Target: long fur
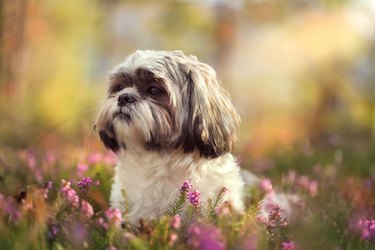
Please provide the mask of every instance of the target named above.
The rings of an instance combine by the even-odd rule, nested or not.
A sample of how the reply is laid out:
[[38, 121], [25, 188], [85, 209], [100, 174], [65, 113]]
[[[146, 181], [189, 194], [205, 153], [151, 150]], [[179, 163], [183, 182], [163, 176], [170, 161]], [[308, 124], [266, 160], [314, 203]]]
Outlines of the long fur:
[[219, 84], [215, 72], [210, 66], [199, 61], [193, 56], [186, 56], [180, 51], [155, 51], [148, 50], [136, 52], [128, 57], [110, 73], [108, 94], [97, 115], [95, 126], [105, 146], [117, 153], [118, 157], [111, 197], [111, 205], [124, 210], [121, 189], [127, 190], [131, 208], [129, 216], [131, 222], [136, 223], [140, 218], [151, 219], [163, 214], [176, 196], [183, 181], [189, 179], [200, 192], [203, 201], [212, 197], [221, 187], [226, 187], [229, 191], [226, 198], [238, 212], [243, 210], [242, 196], [243, 184], [238, 166], [230, 153], [236, 140], [236, 132], [240, 119], [227, 94]]

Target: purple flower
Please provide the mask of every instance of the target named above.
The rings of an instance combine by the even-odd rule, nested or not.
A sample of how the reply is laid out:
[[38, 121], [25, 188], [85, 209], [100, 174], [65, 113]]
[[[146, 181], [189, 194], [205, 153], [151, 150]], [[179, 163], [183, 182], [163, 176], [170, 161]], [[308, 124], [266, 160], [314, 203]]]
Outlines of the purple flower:
[[207, 225], [195, 224], [194, 225], [190, 225], [190, 226], [187, 231], [188, 237], [188, 245], [203, 250], [221, 250], [225, 249], [225, 242], [223, 238], [219, 229], [211, 225]]
[[191, 204], [195, 206], [199, 206], [200, 204], [200, 192], [197, 190], [196, 190], [189, 192], [188, 197], [188, 198]]
[[295, 250], [296, 248], [296, 244], [292, 241], [285, 241], [287, 242], [282, 242], [282, 249], [285, 250]]
[[53, 187], [53, 182], [49, 181], [45, 183], [44, 182], [43, 187], [44, 189], [51, 190]]
[[52, 224], [52, 226], [51, 224], [47, 233], [47, 235], [48, 239], [52, 240], [55, 239], [58, 234], [59, 230], [59, 228], [57, 224]]
[[192, 183], [191, 185], [190, 180], [186, 180], [186, 182], [185, 180], [180, 190], [180, 192], [184, 192], [189, 193], [192, 189]]
[[84, 177], [82, 180], [77, 183], [77, 184], [79, 188], [82, 192], [87, 192], [90, 185], [93, 184], [93, 180], [89, 177]]

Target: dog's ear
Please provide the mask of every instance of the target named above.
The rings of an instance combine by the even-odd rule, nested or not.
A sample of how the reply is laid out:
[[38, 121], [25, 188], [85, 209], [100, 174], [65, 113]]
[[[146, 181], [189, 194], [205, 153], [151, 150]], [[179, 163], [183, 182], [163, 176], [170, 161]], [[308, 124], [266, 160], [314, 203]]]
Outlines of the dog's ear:
[[196, 149], [204, 156], [208, 158], [215, 158], [231, 151], [234, 145], [236, 138], [235, 132], [239, 125], [240, 119], [231, 101], [227, 92], [223, 90], [218, 81], [214, 70], [206, 64], [199, 62], [195, 57], [189, 56], [187, 64], [181, 65], [182, 69], [186, 74], [186, 82], [182, 92], [184, 105], [188, 107], [187, 115], [180, 140], [180, 142], [185, 152], [190, 152]]
[[115, 136], [112, 135], [105, 130], [100, 130], [99, 133], [100, 138], [103, 143], [105, 146], [107, 148], [111, 150], [116, 153], [119, 149], [119, 145], [115, 137]]
[[[120, 148], [114, 132], [113, 126], [107, 126], [104, 130], [102, 127], [99, 131], [99, 135], [102, 142], [106, 148], [112, 150], [115, 154], [119, 149]], [[97, 126], [96, 123], [93, 127], [94, 131], [97, 131]]]

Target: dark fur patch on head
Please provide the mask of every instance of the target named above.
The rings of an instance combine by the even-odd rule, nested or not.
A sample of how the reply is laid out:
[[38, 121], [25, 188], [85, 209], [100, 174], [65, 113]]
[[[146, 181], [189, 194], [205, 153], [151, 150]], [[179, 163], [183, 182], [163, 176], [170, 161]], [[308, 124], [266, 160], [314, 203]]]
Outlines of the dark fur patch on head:
[[116, 139], [114, 134], [113, 127], [110, 127], [110, 130], [100, 130], [99, 133], [100, 138], [105, 146], [107, 148], [111, 150], [116, 153], [119, 149], [120, 148], [118, 143]]
[[[188, 115], [186, 120], [183, 125], [182, 132], [177, 144], [180, 145], [185, 153], [192, 152], [197, 149], [201, 155], [207, 158], [216, 158], [231, 151], [233, 147], [235, 138], [235, 133], [239, 120], [238, 116], [233, 106], [225, 92], [221, 88], [214, 74], [210, 71], [210, 67], [205, 64], [199, 63], [193, 65], [186, 76], [187, 78], [186, 84], [187, 84], [184, 98], [186, 103]], [[200, 84], [207, 85], [202, 89]]]

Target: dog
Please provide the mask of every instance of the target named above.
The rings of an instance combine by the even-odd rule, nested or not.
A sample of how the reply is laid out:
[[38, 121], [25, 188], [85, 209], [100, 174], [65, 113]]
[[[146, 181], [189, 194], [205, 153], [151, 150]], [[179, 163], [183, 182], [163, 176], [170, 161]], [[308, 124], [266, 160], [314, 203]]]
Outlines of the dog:
[[240, 123], [240, 119], [227, 93], [220, 84], [212, 67], [200, 61], [194, 56], [188, 56], [180, 51], [167, 51], [139, 50], [130, 55], [110, 72], [108, 94], [100, 107], [94, 125], [105, 147], [115, 152], [118, 158], [110, 198], [111, 206], [124, 211], [125, 207], [122, 190], [126, 190], [129, 205], [128, 218], [131, 223], [137, 223], [141, 218], [151, 220], [162, 216], [178, 195], [182, 183], [187, 179], [200, 193], [200, 199], [204, 202], [213, 197], [224, 187], [228, 190], [225, 194], [225, 200], [229, 202], [234, 210], [240, 212], [244, 210], [243, 196], [244, 182], [241, 176], [240, 168], [231, 152], [237, 139], [236, 132]]

